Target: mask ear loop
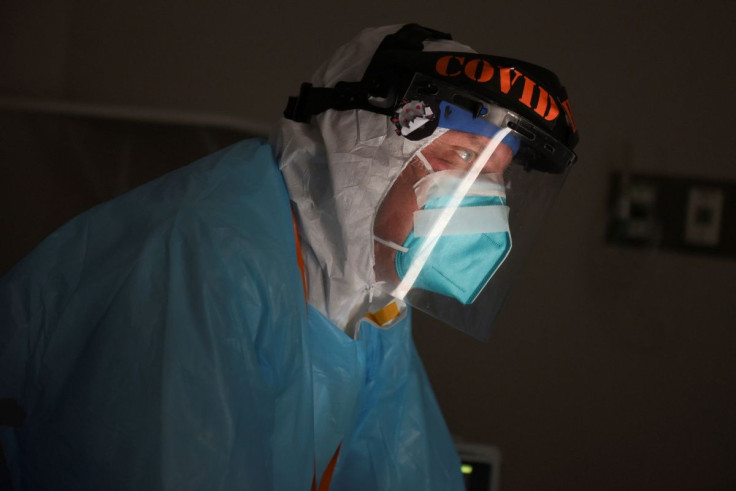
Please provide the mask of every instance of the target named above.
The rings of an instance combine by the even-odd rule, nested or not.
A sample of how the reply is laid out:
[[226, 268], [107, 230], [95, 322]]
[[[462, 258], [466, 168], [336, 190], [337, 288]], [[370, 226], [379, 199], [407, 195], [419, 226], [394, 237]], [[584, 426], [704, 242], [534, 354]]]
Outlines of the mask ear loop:
[[418, 150], [415, 155], [422, 163], [428, 172], [431, 174], [435, 172], [428, 160], [426, 158], [421, 151], [422, 150]]
[[410, 250], [409, 249], [394, 242], [387, 240], [381, 238], [375, 235], [374, 236], [374, 240], [388, 247], [400, 252], [406, 253]]
[[[381, 197], [379, 204], [383, 202], [387, 194], [395, 182], [407, 166], [411, 165], [416, 156], [430, 174], [435, 172], [428, 160], [422, 153], [422, 150], [433, 143], [436, 139], [445, 134], [448, 130], [444, 128], [437, 128], [433, 134], [424, 141], [418, 149], [413, 151], [410, 158], [406, 160], [404, 165], [393, 180], [390, 185], [386, 188]], [[406, 253], [408, 249], [399, 244], [381, 238], [373, 235], [374, 240], [395, 250]], [[371, 230], [374, 230], [376, 215], [374, 212], [371, 225]], [[375, 281], [375, 277], [371, 283], [370, 290], [374, 287]], [[371, 254], [374, 258], [375, 251], [372, 248]]]
[[442, 211], [427, 235], [427, 239], [422, 244], [415, 258], [401, 282], [390, 295], [402, 301], [413, 285], [449, 222], [473, 183], [477, 179], [486, 163], [506, 136], [511, 132], [511, 128], [503, 128], [495, 134], [489, 143], [476, 160], [451, 197], [449, 203]]

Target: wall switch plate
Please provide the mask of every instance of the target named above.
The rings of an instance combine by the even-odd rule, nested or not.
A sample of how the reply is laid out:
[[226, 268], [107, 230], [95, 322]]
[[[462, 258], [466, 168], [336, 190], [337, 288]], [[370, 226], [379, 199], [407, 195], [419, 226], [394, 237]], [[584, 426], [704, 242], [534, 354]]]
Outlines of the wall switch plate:
[[716, 187], [710, 188], [694, 187], [689, 190], [684, 235], [684, 241], [689, 244], [704, 246], [717, 246], [720, 240], [722, 223], [723, 207], [725, 200], [725, 193], [723, 189]]
[[656, 215], [657, 193], [657, 186], [647, 183], [637, 183], [630, 186], [627, 195], [623, 198], [619, 204], [621, 213], [620, 217], [626, 224], [626, 235], [632, 240], [651, 241], [656, 240], [657, 230]]
[[656, 176], [658, 175], [615, 173], [611, 181], [610, 212], [607, 227], [606, 239], [608, 243], [636, 247], [658, 248], [680, 252], [736, 257], [736, 181], [708, 181], [698, 178]]

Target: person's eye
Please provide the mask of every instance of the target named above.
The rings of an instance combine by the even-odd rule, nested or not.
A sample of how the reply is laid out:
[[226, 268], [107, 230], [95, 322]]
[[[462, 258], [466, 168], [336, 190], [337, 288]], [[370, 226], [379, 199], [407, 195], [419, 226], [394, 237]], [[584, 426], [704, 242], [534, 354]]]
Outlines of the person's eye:
[[467, 163], [471, 163], [475, 158], [477, 156], [476, 153], [467, 149], [461, 149], [456, 149], [455, 151], [460, 158], [462, 160]]

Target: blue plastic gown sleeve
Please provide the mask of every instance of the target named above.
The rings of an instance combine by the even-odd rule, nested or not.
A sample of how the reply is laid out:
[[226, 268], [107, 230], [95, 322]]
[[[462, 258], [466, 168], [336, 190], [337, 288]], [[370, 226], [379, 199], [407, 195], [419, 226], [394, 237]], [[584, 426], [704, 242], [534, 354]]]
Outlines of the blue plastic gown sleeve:
[[315, 392], [315, 430], [319, 437], [316, 444], [318, 476], [334, 451], [337, 443], [341, 444], [340, 453], [330, 490], [464, 490], [459, 458], [412, 340], [410, 311], [390, 329], [381, 329], [367, 321], [361, 322], [358, 340], [348, 339], [314, 309], [310, 308], [310, 333]]
[[288, 196], [268, 145], [247, 140], [94, 208], [56, 230], [0, 281], [0, 397], [14, 399], [27, 410], [26, 422], [18, 429], [5, 429], [2, 439], [16, 489], [179, 489], [308, 489], [314, 469], [311, 372], [305, 339], [307, 320], [301, 280], [298, 270]]
[[409, 314], [388, 331], [363, 322], [358, 340], [351, 339], [318, 312], [306, 306], [298, 268], [288, 195], [268, 145], [246, 140], [86, 212], [57, 230], [0, 280], [0, 398], [12, 398], [25, 408], [28, 417], [20, 428], [2, 430], [0, 436], [17, 491], [41, 489], [112, 490], [208, 489], [307, 490], [340, 447], [331, 490], [463, 489], [458, 458], [411, 338]]

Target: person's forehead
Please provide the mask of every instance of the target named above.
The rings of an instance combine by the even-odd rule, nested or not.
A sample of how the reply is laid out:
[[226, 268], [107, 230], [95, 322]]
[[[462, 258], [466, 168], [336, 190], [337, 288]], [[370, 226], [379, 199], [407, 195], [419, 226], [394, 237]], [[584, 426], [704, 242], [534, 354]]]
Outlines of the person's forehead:
[[490, 138], [472, 133], [464, 132], [456, 130], [450, 130], [445, 133], [441, 139], [448, 143], [455, 144], [463, 144], [472, 145], [478, 147], [485, 147], [490, 142]]

